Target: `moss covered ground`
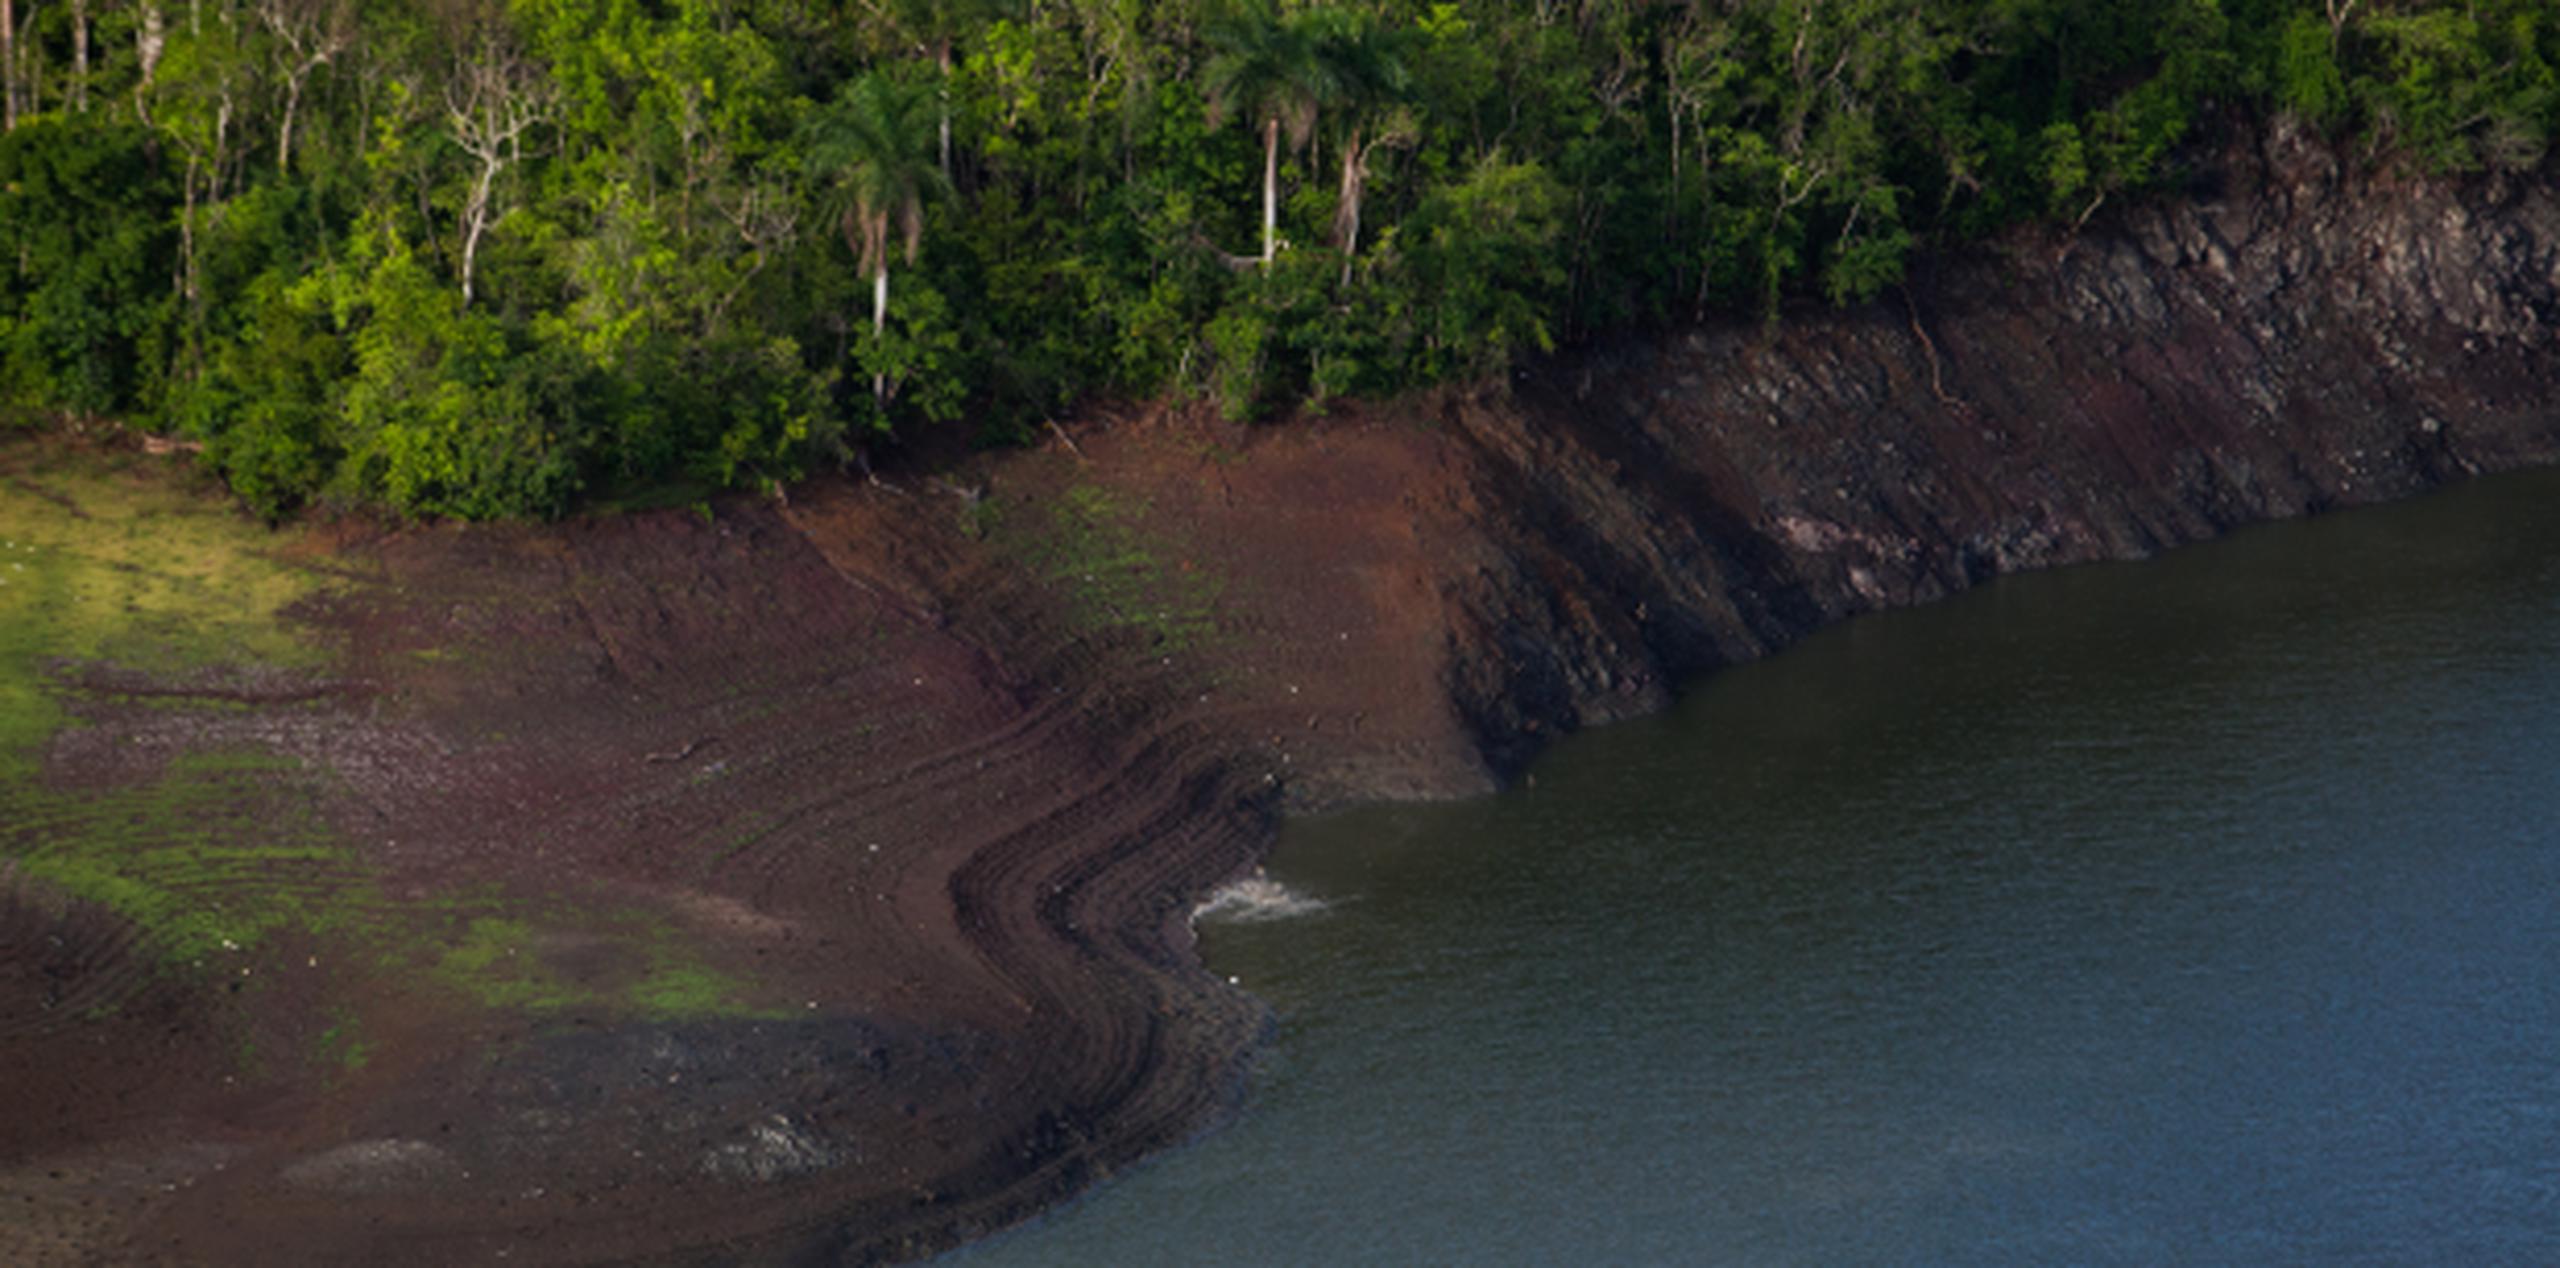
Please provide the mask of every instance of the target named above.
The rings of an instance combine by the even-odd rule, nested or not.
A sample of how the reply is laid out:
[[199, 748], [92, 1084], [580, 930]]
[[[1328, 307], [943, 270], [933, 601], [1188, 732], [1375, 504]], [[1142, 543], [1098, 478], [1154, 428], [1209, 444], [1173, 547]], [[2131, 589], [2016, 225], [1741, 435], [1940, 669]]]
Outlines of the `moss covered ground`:
[[[543, 1015], [575, 1010], [666, 1018], [759, 1014], [750, 986], [711, 967], [678, 929], [644, 909], [557, 895], [539, 899], [485, 885], [387, 895], [363, 843], [333, 828], [327, 811], [335, 773], [260, 736], [337, 724], [327, 700], [244, 700], [224, 691], [129, 692], [130, 684], [219, 684], [294, 674], [325, 680], [336, 653], [318, 627], [298, 619], [297, 606], [363, 580], [341, 560], [306, 565], [294, 535], [268, 530], [166, 460], [44, 439], [0, 440], [0, 864], [50, 902], [100, 907], [133, 929], [135, 973], [238, 977], [279, 963], [332, 967], [320, 1002], [307, 1001], [309, 1051], [319, 1063], [360, 1068], [371, 1050], [357, 993], [434, 994], [460, 1006]], [[545, 948], [603, 945], [610, 973], [565, 973], [544, 957]], [[228, 991], [243, 1011], [272, 1006], [268, 990]], [[105, 772], [64, 775], [66, 745]]]
[[1147, 527], [1146, 506], [1096, 484], [1076, 484], [1052, 501], [1034, 507], [997, 509], [994, 503], [980, 503], [978, 528], [999, 548], [1021, 559], [1069, 600], [1076, 623], [1093, 634], [1135, 639], [1140, 651], [1165, 653], [1197, 649], [1220, 636], [1217, 611], [1225, 583]]

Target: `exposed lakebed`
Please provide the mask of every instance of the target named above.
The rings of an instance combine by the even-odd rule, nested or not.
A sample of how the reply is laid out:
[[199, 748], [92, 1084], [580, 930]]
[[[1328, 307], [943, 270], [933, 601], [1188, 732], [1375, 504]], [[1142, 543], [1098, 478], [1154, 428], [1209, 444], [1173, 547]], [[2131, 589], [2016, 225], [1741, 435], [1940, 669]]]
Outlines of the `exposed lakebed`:
[[[1575, 352], [1509, 381], [1249, 429], [1176, 404], [1081, 419], [1071, 441], [874, 484], [820, 480], [776, 498], [480, 529], [319, 519], [267, 537], [127, 457], [57, 464], [53, 441], [0, 446], [12, 564], [0, 615], [0, 855], [0, 1260], [585, 1264], [695, 1254], [745, 1262], [920, 1256], [1021, 1219], [1222, 1119], [1266, 1016], [1227, 976], [1279, 1004], [1285, 1027], [1242, 1125], [992, 1255], [1273, 1258], [2029, 1258], [2337, 1252], [2543, 1259], [2535, 863], [2548, 488], [2250, 538], [2217, 557], [2274, 562], [2077, 573], [1827, 635], [1782, 668], [1716, 677], [1683, 719], [1578, 746], [1486, 806], [1307, 826], [1266, 889], [1208, 930], [1214, 976], [1183, 917], [1266, 853], [1275, 813], [1485, 793], [1565, 733], [1658, 710], [1683, 676], [1752, 661], [1861, 614], [1932, 603], [2007, 573], [2158, 554], [2253, 523], [2402, 498], [2470, 475], [2560, 463], [2553, 400], [2560, 210], [2546, 182], [2407, 182], [2281, 129], [2223, 156], [2211, 189], [2102, 216], [2067, 246], [2021, 238], [1835, 318], [1684, 332]], [[1072, 1241], [1112, 1210], [1138, 1211], [1134, 1246]]]
[[1211, 965], [1274, 1003], [1281, 1026], [1239, 1122], [1040, 1224], [958, 1257], [962, 1263], [2542, 1261], [2560, 1245], [2560, 796], [2560, 475], [2489, 480], [2412, 504], [2266, 528], [2162, 561], [2010, 579], [1941, 605], [1848, 623], [1778, 658], [1703, 681], [1673, 713], [1584, 736], [1541, 762], [1530, 785], [1472, 804], [1363, 811], [1292, 826], [1271, 875], [1323, 907], [1297, 919], [1204, 925]]

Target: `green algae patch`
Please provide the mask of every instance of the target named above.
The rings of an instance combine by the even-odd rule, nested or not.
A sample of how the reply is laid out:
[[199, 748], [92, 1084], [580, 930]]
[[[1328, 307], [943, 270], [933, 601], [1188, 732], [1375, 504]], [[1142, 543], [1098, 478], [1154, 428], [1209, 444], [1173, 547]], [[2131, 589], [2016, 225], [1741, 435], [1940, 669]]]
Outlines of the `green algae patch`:
[[[118, 975], [186, 981], [211, 993], [240, 1072], [341, 1081], [373, 1063], [379, 1042], [367, 1022], [424, 1003], [550, 1019], [578, 1015], [670, 1020], [780, 1016], [749, 982], [715, 967], [706, 948], [663, 914], [548, 888], [538, 893], [457, 875], [438, 888], [388, 893], [364, 840], [343, 835], [330, 807], [349, 790], [309, 737], [369, 723], [342, 712], [326, 693], [333, 656], [291, 610], [349, 582], [344, 568], [296, 565], [288, 544], [162, 463], [46, 441], [0, 442], [0, 871], [62, 902], [103, 909], [133, 930]], [[417, 664], [451, 662], [450, 648], [414, 650]], [[100, 1019], [114, 1016], [121, 994], [84, 1007]]]
[[736, 981], [698, 964], [673, 961], [660, 963], [628, 992], [631, 1004], [645, 1015], [666, 1018], [760, 1015], [739, 1003], [740, 989]]
[[19, 825], [9, 846], [24, 875], [70, 897], [97, 903], [138, 927], [150, 952], [166, 960], [195, 964], [218, 954], [248, 952], [282, 931], [326, 933], [354, 926], [379, 899], [354, 854], [338, 842], [306, 807], [280, 802], [271, 778], [239, 770], [189, 770], [174, 766], [161, 777], [132, 788], [59, 792], [14, 782], [0, 788], [0, 802]]
[[485, 1008], [534, 1014], [607, 1013], [661, 1020], [777, 1017], [783, 1013], [757, 1003], [751, 986], [709, 965], [680, 933], [649, 912], [626, 908], [592, 914], [538, 912], [517, 903], [509, 912], [469, 918], [428, 972], [434, 980]]
[[0, 762], [22, 763], [62, 722], [45, 678], [48, 665], [99, 661], [149, 673], [167, 674], [221, 666], [311, 667], [324, 658], [279, 617], [285, 608], [319, 590], [321, 579], [278, 558], [279, 537], [243, 518], [228, 502], [188, 488], [162, 463], [37, 441], [0, 446]]
[[980, 509], [977, 523], [998, 547], [1016, 555], [1063, 594], [1078, 625], [1096, 633], [1139, 637], [1150, 651], [1171, 652], [1200, 648], [1220, 636], [1216, 610], [1225, 588], [1222, 579], [1190, 562], [1145, 526], [1146, 505], [1095, 485], [1079, 484], [1039, 506], [995, 512]]
[[432, 975], [485, 1007], [529, 1011], [553, 1011], [593, 1002], [596, 993], [578, 988], [547, 962], [533, 928], [522, 920], [486, 916], [469, 922], [460, 940], [435, 963]]
[[[278, 557], [279, 538], [242, 518], [226, 501], [191, 490], [164, 463], [33, 440], [0, 447], [0, 826], [0, 850], [23, 875], [71, 898], [95, 902], [136, 925], [150, 954], [182, 963], [247, 950], [286, 928], [317, 930], [348, 923], [347, 901], [371, 896], [353, 854], [324, 827], [312, 805], [314, 777], [291, 755], [221, 737], [221, 725], [189, 725], [201, 719], [236, 722], [256, 710], [215, 690], [129, 695], [134, 686], [319, 669], [327, 659], [283, 619], [284, 609], [319, 592], [323, 579]], [[102, 773], [65, 786], [46, 772], [48, 751], [77, 725], [82, 680], [108, 674], [116, 685], [88, 690], [89, 699], [150, 713], [164, 725], [94, 727], [82, 735]]]
[[325, 1068], [331, 1068], [343, 1075], [360, 1071], [369, 1065], [374, 1047], [367, 1037], [361, 1017], [355, 1010], [342, 1005], [330, 1010], [325, 1025], [312, 1039], [312, 1057], [315, 1063]]

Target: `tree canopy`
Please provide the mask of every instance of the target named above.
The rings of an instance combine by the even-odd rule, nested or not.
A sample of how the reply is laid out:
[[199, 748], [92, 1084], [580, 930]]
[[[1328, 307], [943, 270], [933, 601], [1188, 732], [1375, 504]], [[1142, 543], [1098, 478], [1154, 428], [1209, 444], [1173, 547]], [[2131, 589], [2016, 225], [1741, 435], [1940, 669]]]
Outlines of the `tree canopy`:
[[2538, 166], [2560, 121], [2560, 12], [2547, 0], [1007, 0], [846, 4], [781, 0], [11, 0], [0, 63], [0, 421], [103, 417], [196, 440], [248, 504], [273, 516], [320, 498], [421, 515], [546, 516], [587, 500], [761, 485], [847, 461], [869, 445], [941, 426], [1001, 444], [1089, 396], [1205, 395], [1237, 418], [1501, 370], [1516, 356], [1606, 329], [1867, 298], [1896, 283], [1917, 253], [2039, 218], [2068, 225], [2164, 180], [2206, 119], [2286, 111], [2381, 159], [2441, 170]]

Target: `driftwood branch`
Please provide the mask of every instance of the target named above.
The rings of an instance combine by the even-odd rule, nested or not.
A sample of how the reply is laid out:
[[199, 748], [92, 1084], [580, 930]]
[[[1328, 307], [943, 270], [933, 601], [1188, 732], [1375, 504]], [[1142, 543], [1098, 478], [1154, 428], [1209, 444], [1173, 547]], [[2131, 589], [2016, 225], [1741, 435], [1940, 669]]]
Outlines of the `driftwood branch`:
[[1080, 462], [1087, 461], [1086, 457], [1069, 434], [1053, 419], [1044, 420], [1047, 427]]
[[1903, 290], [1910, 328], [1926, 354], [1930, 375], [1930, 386], [1933, 394], [1940, 403], [1959, 412], [1964, 409], [1963, 403], [1949, 394], [1944, 388], [1939, 350], [1920, 319], [1914, 299], [1906, 286]]
[[662, 753], [651, 753], [645, 756], [645, 762], [652, 764], [678, 763], [686, 760], [707, 746], [717, 742], [717, 736], [705, 736], [694, 739], [675, 751]]

